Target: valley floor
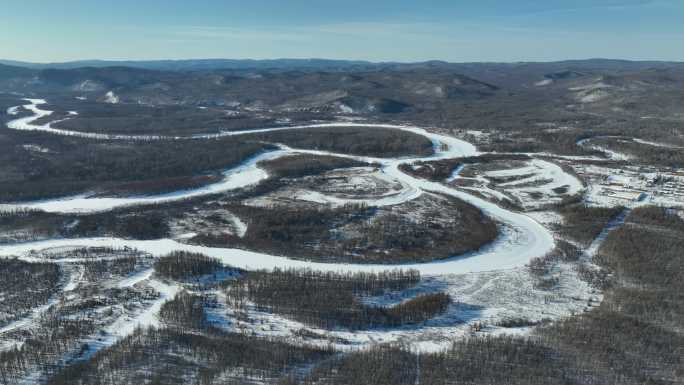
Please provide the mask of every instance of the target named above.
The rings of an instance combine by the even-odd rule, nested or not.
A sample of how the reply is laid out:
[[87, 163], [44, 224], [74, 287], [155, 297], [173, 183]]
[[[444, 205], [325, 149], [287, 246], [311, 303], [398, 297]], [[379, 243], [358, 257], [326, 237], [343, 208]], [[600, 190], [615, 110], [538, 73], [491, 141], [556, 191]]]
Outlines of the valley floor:
[[[29, 99], [24, 107], [12, 107], [8, 113], [31, 112], [6, 124], [9, 129], [101, 141], [210, 140], [221, 137], [338, 128], [397, 130], [420, 136], [432, 142], [432, 155], [386, 157], [348, 154], [311, 148], [292, 148], [280, 143], [221, 173], [219, 180], [200, 187], [167, 193], [108, 198], [90, 192], [64, 198], [0, 204], [0, 215], [8, 217], [38, 213], [75, 218], [74, 228], [88, 215], [118, 215], [168, 205], [192, 220], [174, 219], [172, 235], [159, 240], [111, 236], [48, 236], [23, 242], [1, 241], [0, 257], [18, 264], [56, 264], [61, 278], [50, 290], [45, 302], [21, 314], [10, 315], [0, 323], [0, 375], [0, 381], [11, 383], [47, 381], [62, 369], [109, 359], [105, 353], [149, 339], [186, 341], [211, 336], [238, 344], [238, 338], [264, 338], [290, 343], [294, 362], [303, 367], [296, 377], [304, 378], [312, 355], [336, 362], [329, 353], [372, 351], [381, 343], [398, 343], [412, 352], [439, 353], [451, 347], [454, 340], [464, 340], [476, 335], [534, 336], [536, 331], [575, 315], [592, 313], [605, 299], [605, 269], [595, 259], [614, 232], [621, 232], [633, 211], [653, 203], [666, 203], [676, 214], [684, 205], [678, 194], [659, 195], [649, 180], [656, 176], [628, 166], [620, 166], [620, 177], [604, 158], [587, 157], [580, 160], [551, 154], [528, 154], [514, 161], [501, 154], [478, 152], [475, 146], [463, 140], [408, 125], [352, 123], [315, 124], [212, 133], [182, 137], [138, 136], [80, 132], [51, 127], [59, 121], [38, 124], [52, 113], [41, 108], [45, 100]], [[223, 200], [243, 193], [248, 195], [238, 203], [246, 208], [303, 207], [321, 210], [346, 209], [371, 210], [365, 227], [341, 226], [332, 234], [346, 240], [379, 221], [377, 211], [406, 226], [439, 228], [446, 225], [430, 213], [430, 204], [456, 198], [496, 224], [497, 233], [492, 241], [464, 254], [422, 262], [380, 263], [349, 263], [334, 254], [318, 260], [294, 256], [291, 249], [278, 254], [249, 249], [251, 218], [220, 209]], [[270, 290], [280, 271], [299, 271], [287, 279], [307, 281], [312, 271], [331, 277], [339, 273], [354, 282], [397, 270], [413, 272], [421, 277], [413, 284], [362, 291], [355, 287], [345, 299], [362, 312], [377, 314], [388, 324], [358, 330], [317, 325], [326, 314], [299, 318], [273, 304], [265, 305], [255, 285], [237, 290], [234, 285], [252, 274], [266, 274], [251, 278]], [[305, 177], [277, 178], [263, 166], [295, 155], [343, 159], [370, 166], [339, 169]], [[210, 271], [194, 271], [187, 280], [162, 275], [158, 264], [175, 253], [197, 259], [198, 266], [211, 266]], [[592, 207], [619, 207], [617, 215], [592, 219], [590, 232], [576, 231], [585, 224], [572, 222], [581, 218], [558, 208], [579, 203], [592, 213]], [[206, 245], [197, 240], [217, 226], [200, 224], [201, 210], [213, 206], [211, 220], [224, 226], [218, 236], [227, 246]], [[259, 187], [286, 178], [288, 186], [258, 195]], [[449, 303], [443, 307], [427, 303], [436, 294], [448, 295]], [[141, 330], [152, 327], [179, 334], [152, 337]], [[437, 178], [436, 167], [450, 166], [445, 178]], [[413, 321], [414, 313], [392, 317], [400, 311], [421, 313], [420, 321]], [[587, 140], [577, 145], [603, 149]], [[22, 354], [43, 357], [24, 362]], [[223, 372], [211, 378], [231, 378], [230, 372]], [[612, 160], [626, 160], [617, 153], [610, 152]], [[36, 330], [55, 329], [49, 337]], [[2, 360], [24, 363], [3, 366]], [[28, 287], [28, 294], [46, 288]], [[372, 183], [374, 190], [359, 192]], [[15, 301], [27, 293], [15, 292]], [[34, 346], [25, 341], [42, 341]], [[272, 234], [287, 234], [277, 229]]]

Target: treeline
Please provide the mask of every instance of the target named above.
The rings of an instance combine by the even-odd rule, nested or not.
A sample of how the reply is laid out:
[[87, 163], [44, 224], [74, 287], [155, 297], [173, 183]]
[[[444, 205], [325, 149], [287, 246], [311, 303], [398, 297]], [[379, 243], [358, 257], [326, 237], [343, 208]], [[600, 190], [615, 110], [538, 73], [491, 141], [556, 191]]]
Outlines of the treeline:
[[[191, 240], [196, 243], [209, 246], [222, 247], [228, 246], [233, 247], [239, 246], [280, 255], [287, 251], [286, 255], [296, 258], [308, 258], [324, 256], [328, 256], [330, 245], [334, 248], [340, 243], [335, 241], [332, 233], [334, 229], [349, 223], [366, 220], [373, 215], [374, 209], [356, 205], [348, 205], [337, 208], [324, 207], [309, 209], [279, 206], [266, 208], [238, 205], [229, 205], [224, 209], [234, 213], [248, 222], [248, 231], [243, 238], [229, 234], [200, 234]], [[339, 256], [344, 256], [345, 252], [340, 252]], [[318, 245], [323, 247], [314, 247]]]
[[437, 182], [443, 181], [451, 176], [455, 169], [462, 165], [477, 164], [487, 164], [499, 161], [524, 161], [532, 159], [526, 155], [511, 155], [489, 154], [479, 156], [431, 161], [426, 162], [422, 161], [411, 164], [400, 164], [400, 170], [408, 174]]
[[433, 145], [430, 140], [421, 135], [405, 131], [387, 128], [367, 127], [323, 127], [319, 128], [297, 129], [250, 134], [243, 136], [246, 138], [274, 143], [282, 143], [294, 148], [319, 150], [345, 154], [350, 154], [364, 156], [389, 157], [410, 156], [428, 156], [433, 154]]
[[0, 243], [6, 243], [21, 242], [53, 237], [62, 235], [62, 229], [67, 221], [62, 215], [33, 210], [24, 210], [4, 211], [0, 210]]
[[[199, 134], [217, 133], [221, 131], [232, 130], [261, 128], [275, 125], [275, 118], [258, 117], [243, 113], [229, 115], [224, 108], [214, 108], [200, 109], [194, 106], [182, 106], [176, 105], [154, 106], [121, 103], [117, 104], [98, 103], [81, 101], [77, 102], [52, 98], [49, 102], [56, 101], [56, 104], [44, 106], [44, 109], [57, 111], [54, 115], [71, 110], [79, 111], [79, 115], [54, 125], [56, 127], [75, 131], [101, 133], [105, 134], [179, 136], [188, 136]], [[51, 116], [49, 120], [54, 120], [55, 116]]]
[[635, 209], [628, 219], [628, 225], [610, 233], [595, 262], [612, 271], [615, 284], [604, 292], [604, 301], [594, 310], [541, 327], [530, 338], [510, 337], [475, 337], [457, 340], [447, 352], [433, 354], [415, 354], [399, 346], [381, 346], [329, 360], [315, 368], [305, 379], [286, 378], [282, 384], [349, 385], [371, 383], [380, 385], [423, 384], [507, 384], [551, 385], [588, 384], [626, 385], [651, 384], [665, 385], [681, 383], [684, 361], [681, 351], [684, 341], [681, 331], [684, 326], [684, 298], [683, 281], [684, 235], [682, 219], [662, 208]]
[[84, 260], [90, 260], [96, 262], [108, 258], [120, 258], [139, 257], [144, 255], [148, 257], [150, 256], [126, 246], [120, 247], [109, 247], [91, 246], [93, 247], [70, 248], [65, 250], [61, 249], [48, 249], [37, 251], [34, 250], [30, 251], [30, 255], [52, 260], [58, 260], [66, 258], [70, 258]]
[[162, 277], [175, 280], [187, 280], [213, 274], [226, 269], [227, 268], [216, 259], [208, 257], [202, 254], [178, 251], [169, 254], [156, 260], [154, 264], [155, 272]]
[[662, 207], [647, 206], [637, 208], [631, 211], [630, 215], [626, 218], [626, 222], [639, 225], [648, 226], [652, 226], [666, 230], [672, 230], [682, 232], [684, 232], [684, 221], [682, 218]]
[[430, 353], [416, 354], [404, 347], [391, 345], [382, 345], [331, 360], [317, 367], [305, 379], [285, 381], [282, 384], [321, 385], [355, 385], [359, 384], [400, 385], [429, 384], [434, 385], [460, 384], [464, 385], [479, 384], [493, 385], [510, 384], [541, 385], [565, 385], [604, 382], [582, 382], [589, 379], [583, 371], [560, 358], [554, 350], [532, 341], [507, 337], [482, 337], [459, 340], [453, 343], [450, 349], [442, 353]]
[[270, 174], [280, 178], [296, 178], [314, 175], [318, 175], [331, 170], [356, 167], [372, 166], [371, 164], [341, 157], [328, 156], [305, 154], [298, 154], [279, 158], [274, 160], [263, 161], [258, 164], [265, 168]]
[[530, 153], [544, 152], [565, 155], [602, 156], [601, 152], [579, 146], [576, 143], [587, 136], [593, 135], [592, 131], [580, 129], [574, 129], [563, 131], [556, 131], [546, 132], [535, 127], [524, 131], [507, 134], [501, 134], [494, 137], [491, 142], [481, 147], [482, 151], [495, 152]]
[[160, 211], [150, 211], [141, 214], [137, 213], [120, 214], [109, 212], [80, 216], [76, 217], [73, 225], [63, 230], [66, 235], [73, 237], [111, 236], [124, 238], [145, 240], [150, 239], [160, 239], [169, 236], [170, 229], [165, 214]]
[[442, 160], [427, 162], [418, 162], [411, 164], [403, 163], [398, 167], [404, 173], [425, 179], [437, 182], [443, 181], [450, 177], [454, 171], [460, 166], [464, 164], [460, 159], [450, 159], [446, 160]]
[[43, 374], [59, 369], [58, 362], [67, 354], [79, 348], [79, 340], [96, 332], [94, 321], [77, 317], [62, 317], [56, 312], [47, 311], [40, 320], [26, 335], [22, 336], [23, 340], [22, 344], [0, 352], [0, 384], [7, 385], [19, 383], [21, 379], [32, 373]]
[[577, 352], [576, 362], [594, 375], [604, 373], [613, 379], [605, 379], [604, 383], [644, 384], [672, 384], [681, 380], [684, 361], [681, 351], [684, 339], [680, 332], [684, 326], [684, 223], [680, 218], [663, 208], [636, 208], [627, 218], [627, 224], [610, 232], [593, 261], [612, 274], [608, 277], [612, 283], [604, 293], [604, 300], [598, 308], [579, 316], [568, 318], [541, 330], [545, 343], [563, 352]]
[[570, 205], [563, 205], [557, 211], [563, 216], [563, 222], [559, 230], [560, 234], [577, 242], [586, 247], [598, 236], [610, 221], [616, 218], [625, 208], [619, 207], [590, 207], [584, 204], [574, 204]]
[[219, 182], [224, 177], [219, 173], [212, 173], [214, 174], [175, 177], [129, 182], [114, 184], [107, 184], [107, 186], [99, 188], [98, 196], [124, 196], [152, 194], [161, 194], [184, 190], [196, 189], [211, 184]]
[[58, 291], [62, 274], [58, 265], [51, 263], [30, 263], [14, 259], [8, 259], [0, 258], [0, 299], [0, 327], [11, 321], [24, 317], [33, 309], [46, 304]]
[[131, 256], [114, 259], [94, 260], [86, 261], [80, 264], [83, 268], [83, 278], [90, 282], [95, 282], [99, 280], [109, 278], [113, 276], [127, 276], [134, 272], [141, 262], [139, 256]]
[[617, 273], [626, 283], [636, 281], [654, 287], [677, 288], [684, 289], [684, 221], [675, 214], [670, 214], [663, 208], [648, 208], [646, 209], [635, 209], [626, 219], [626, 225], [611, 232], [606, 240], [602, 245], [597, 256], [599, 262]]
[[[481, 147], [483, 151], [525, 153], [543, 152], [564, 155], [576, 155], [606, 157], [605, 153], [590, 146], [580, 146], [576, 143], [583, 139], [595, 138], [589, 144], [597, 144], [616, 152], [628, 154], [638, 159], [641, 163], [655, 166], [681, 168], [684, 164], [684, 155], [680, 149], [676, 148], [659, 147], [654, 151], [655, 147], [632, 141], [631, 138], [642, 138], [645, 131], [651, 135], [663, 136], [652, 140], [666, 142], [673, 139], [671, 135], [671, 128], [659, 127], [660, 132], [656, 132], [652, 128], [639, 130], [638, 125], [643, 124], [643, 120], [629, 120], [630, 129], [625, 129], [626, 122], [610, 122], [598, 129], [573, 129], [547, 132], [537, 129], [533, 130], [524, 130], [515, 133], [495, 135], [491, 142]], [[655, 120], [649, 120], [652, 124]]]
[[[571, 263], [579, 261], [584, 253], [583, 250], [571, 243], [563, 240], [556, 240], [556, 245], [555, 249], [543, 256], [534, 258], [529, 262], [528, 267], [536, 281], [534, 283], [535, 288], [543, 290], [550, 290], [559, 284], [559, 279], [552, 273], [559, 263]], [[595, 286], [603, 286], [599, 280], [605, 277], [593, 269], [588, 269], [583, 265], [579, 265], [578, 272], [579, 276], [587, 282]]]
[[639, 159], [642, 163], [655, 166], [677, 168], [684, 167], [684, 151], [680, 148], [655, 147], [648, 145], [632, 141], [619, 138], [594, 138], [591, 143], [596, 143], [606, 147], [614, 151], [631, 155]]
[[277, 270], [273, 272], [251, 272], [230, 284], [225, 291], [231, 305], [242, 308], [249, 302], [254, 303], [258, 310], [276, 313], [309, 325], [326, 329], [333, 329], [339, 327], [357, 330], [379, 327], [393, 327], [424, 322], [446, 310], [451, 300], [447, 294], [441, 293], [421, 295], [391, 307], [370, 306], [363, 303], [362, 297], [381, 293], [386, 291], [405, 289], [417, 283], [421, 277], [414, 271], [397, 271], [374, 274], [363, 273], [349, 274], [324, 273], [307, 270]]
[[[39, 239], [59, 236], [72, 238], [79, 237], [92, 237], [109, 236], [130, 239], [158, 239], [168, 237], [170, 232], [168, 221], [174, 210], [168, 206], [149, 206], [142, 209], [138, 207], [134, 210], [127, 208], [92, 214], [58, 214], [39, 211], [24, 211], [0, 214], [0, 243]], [[175, 207], [184, 207], [179, 202]]]
[[[325, 207], [309, 208], [276, 206], [267, 208], [238, 205], [226, 205], [225, 209], [248, 221], [248, 233], [242, 238], [228, 234], [200, 234], [192, 239], [194, 243], [217, 247], [243, 247], [278, 255], [301, 259], [305, 258], [331, 262], [380, 263], [399, 264], [409, 262], [427, 262], [459, 255], [478, 249], [491, 242], [499, 235], [496, 223], [487, 217], [478, 209], [456, 198], [444, 197], [443, 205], [448, 205], [448, 210], [453, 210], [453, 215], [437, 221], [445, 209], [441, 207], [425, 214], [420, 220], [362, 205], [347, 205], [340, 207]], [[340, 232], [340, 228], [353, 229], [353, 231]]]
[[[197, 179], [196, 176], [231, 168], [262, 151], [274, 148], [268, 145], [238, 138], [227, 137], [209, 140], [163, 140], [143, 142], [118, 141], [114, 143], [36, 133], [10, 132], [5, 143], [0, 142], [0, 194], [0, 202], [31, 200], [68, 195], [86, 191], [96, 191], [113, 193], [131, 191], [138, 193], [154, 193], [199, 186], [216, 180], [212, 178]], [[49, 149], [48, 153], [37, 153], [24, 149], [23, 144], [31, 144]]]
[[[357, 254], [361, 251], [364, 255], [363, 262], [392, 261], [396, 263], [415, 261], [426, 262], [462, 255], [469, 252], [478, 250], [496, 239], [499, 233], [497, 224], [477, 208], [459, 199], [445, 196], [445, 201], [441, 202], [444, 206], [436, 211], [425, 211], [423, 220], [418, 222], [402, 214], [389, 213], [371, 222], [362, 222], [359, 231], [360, 236], [341, 241], [345, 250], [351, 250]], [[444, 210], [450, 210], [454, 214], [445, 221], [436, 220]]]
[[172, 300], [165, 303], [160, 310], [159, 316], [165, 325], [178, 329], [187, 330], [201, 330], [209, 327], [206, 314], [204, 309], [206, 305], [206, 298], [183, 291], [175, 296]]
[[185, 385], [190, 380], [198, 385], [223, 384], [243, 384], [246, 382], [274, 383], [281, 377], [331, 357], [335, 353], [331, 348], [293, 345], [281, 340], [261, 338], [240, 334], [222, 332], [214, 329], [200, 333], [194, 330], [186, 331], [175, 328], [138, 330], [109, 348], [99, 352], [90, 360], [73, 364], [59, 371], [47, 381], [47, 385], [135, 385], [142, 384]]

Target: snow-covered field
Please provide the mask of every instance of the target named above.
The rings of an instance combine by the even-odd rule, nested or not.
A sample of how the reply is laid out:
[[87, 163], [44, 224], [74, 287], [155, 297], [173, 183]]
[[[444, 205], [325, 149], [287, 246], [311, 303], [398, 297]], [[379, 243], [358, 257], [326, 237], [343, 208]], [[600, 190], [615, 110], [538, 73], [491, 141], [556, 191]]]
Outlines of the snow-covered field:
[[[281, 316], [257, 310], [253, 304], [248, 304], [244, 310], [247, 316], [238, 316], [237, 310], [222, 308], [210, 309], [210, 321], [216, 326], [231, 330], [238, 330], [268, 337], [290, 337], [302, 342], [319, 344], [323, 346], [330, 344], [343, 351], [378, 343], [397, 342], [409, 345], [418, 351], [440, 351], [448, 348], [451, 339], [472, 336], [475, 323], [483, 328], [478, 333], [525, 335], [532, 330], [532, 326], [506, 327], [500, 325], [511, 320], [525, 320], [531, 325], [550, 321], [586, 311], [602, 302], [602, 294], [578, 278], [575, 264], [557, 263], [551, 273], [558, 283], [552, 289], [541, 289], [534, 284], [535, 279], [526, 267], [464, 274], [449, 274], [424, 278], [418, 286], [399, 292], [390, 292], [380, 296], [363, 298], [364, 304], [378, 306], [392, 306], [422, 294], [438, 292], [446, 292], [456, 300], [445, 313], [426, 322], [422, 325], [360, 331], [328, 330], [314, 328]], [[294, 337], [300, 329], [311, 332], [308, 337]], [[222, 297], [223, 293], [215, 292], [216, 297]], [[594, 243], [598, 244], [606, 237], [602, 237]]]

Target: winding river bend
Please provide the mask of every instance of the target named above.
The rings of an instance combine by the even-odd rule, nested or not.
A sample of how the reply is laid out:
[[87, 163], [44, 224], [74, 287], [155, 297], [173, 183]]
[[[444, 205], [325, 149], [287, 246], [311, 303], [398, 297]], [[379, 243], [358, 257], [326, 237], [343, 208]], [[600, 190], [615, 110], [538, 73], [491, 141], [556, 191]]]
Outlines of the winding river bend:
[[418, 264], [384, 265], [316, 263], [239, 249], [204, 247], [184, 244], [171, 239], [144, 241], [104, 238], [57, 239], [0, 246], [0, 257], [16, 256], [21, 259], [32, 260], [31, 251], [60, 247], [129, 247], [160, 256], [176, 250], [199, 252], [218, 259], [227, 265], [247, 269], [272, 269], [278, 267], [302, 267], [325, 271], [378, 271], [399, 268], [416, 269], [426, 276], [433, 276], [510, 269], [525, 265], [532, 259], [549, 253], [555, 247], [554, 236], [539, 223], [527, 215], [505, 209], [493, 203], [444, 184], [415, 178], [400, 171], [399, 166], [407, 163], [480, 155], [472, 144], [452, 137], [432, 133], [418, 127], [394, 125], [341, 123], [280, 127], [234, 132], [223, 132], [181, 137], [113, 135], [63, 130], [51, 127], [57, 120], [40, 126], [36, 122], [52, 113], [39, 107], [47, 102], [40, 99], [27, 99], [29, 104], [23, 106], [32, 116], [17, 119], [6, 124], [10, 129], [47, 132], [56, 135], [66, 135], [98, 140], [130, 140], [183, 139], [198, 140], [255, 133], [323, 127], [353, 127], [388, 128], [412, 132], [428, 138], [434, 145], [434, 156], [418, 158], [375, 158], [321, 151], [300, 150], [282, 146], [279, 150], [263, 153], [224, 173], [224, 178], [219, 182], [197, 189], [180, 191], [168, 194], [114, 198], [90, 197], [86, 195], [18, 204], [0, 205], [0, 210], [35, 209], [56, 213], [92, 213], [106, 211], [121, 207], [177, 201], [234, 190], [257, 184], [269, 177], [268, 173], [259, 167], [259, 162], [298, 153], [321, 154], [342, 157], [380, 164], [382, 173], [402, 184], [403, 190], [390, 200], [386, 197], [362, 201], [371, 206], [399, 204], [416, 198], [424, 192], [435, 192], [459, 198], [479, 208], [487, 215], [501, 224], [501, 233], [496, 240], [478, 251], [444, 260]]

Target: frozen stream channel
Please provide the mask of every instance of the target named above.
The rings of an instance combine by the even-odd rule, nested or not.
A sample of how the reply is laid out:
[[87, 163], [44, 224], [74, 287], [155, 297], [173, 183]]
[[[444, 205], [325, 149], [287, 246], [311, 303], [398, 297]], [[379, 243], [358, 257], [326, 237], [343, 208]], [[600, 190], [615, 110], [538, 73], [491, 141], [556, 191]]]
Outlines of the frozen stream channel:
[[[280, 150], [261, 154], [224, 173], [224, 180], [201, 188], [160, 195], [119, 198], [96, 198], [85, 195], [20, 204], [1, 205], [4, 210], [35, 209], [57, 213], [91, 213], [105, 211], [120, 207], [176, 201], [234, 190], [257, 184], [268, 177], [267, 172], [258, 166], [259, 161], [272, 159], [300, 152], [317, 153], [374, 162], [381, 165], [382, 172], [406, 186], [407, 191], [398, 195], [399, 199], [392, 200], [391, 204], [399, 204], [417, 197], [422, 191], [436, 192], [457, 197], [481, 209], [486, 214], [502, 224], [502, 232], [495, 242], [478, 251], [444, 260], [421, 264], [383, 265], [316, 263], [238, 249], [212, 248], [182, 244], [170, 239], [150, 241], [141, 241], [106, 238], [61, 239], [4, 246], [0, 248], [0, 256], [24, 256], [32, 250], [69, 246], [80, 247], [129, 247], [160, 256], [175, 250], [184, 250], [203, 253], [219, 259], [229, 265], [246, 269], [272, 269], [276, 267], [303, 267], [328, 271], [377, 271], [395, 268], [413, 268], [428, 276], [477, 272], [516, 268], [524, 265], [534, 258], [550, 252], [554, 247], [554, 239], [551, 233], [539, 223], [527, 215], [510, 211], [478, 197], [449, 187], [443, 184], [415, 178], [398, 170], [400, 164], [479, 155], [473, 145], [458, 139], [429, 132], [419, 127], [388, 125], [334, 123], [334, 124], [268, 128], [254, 130], [192, 136], [193, 140], [212, 137], [331, 126], [342, 127], [371, 127], [388, 128], [407, 131], [422, 135], [432, 141], [435, 151], [433, 156], [421, 158], [399, 158], [391, 159], [353, 156], [328, 152], [297, 150], [284, 147]], [[8, 122], [9, 129], [42, 131], [58, 135], [80, 136], [85, 138], [115, 140], [151, 140], [144, 136], [124, 136], [76, 132], [52, 128], [50, 123], [39, 125], [35, 124], [36, 120], [52, 114], [38, 107], [46, 101], [38, 99], [30, 99], [24, 107], [35, 115]], [[369, 205], [383, 205], [383, 199], [365, 201]]]

